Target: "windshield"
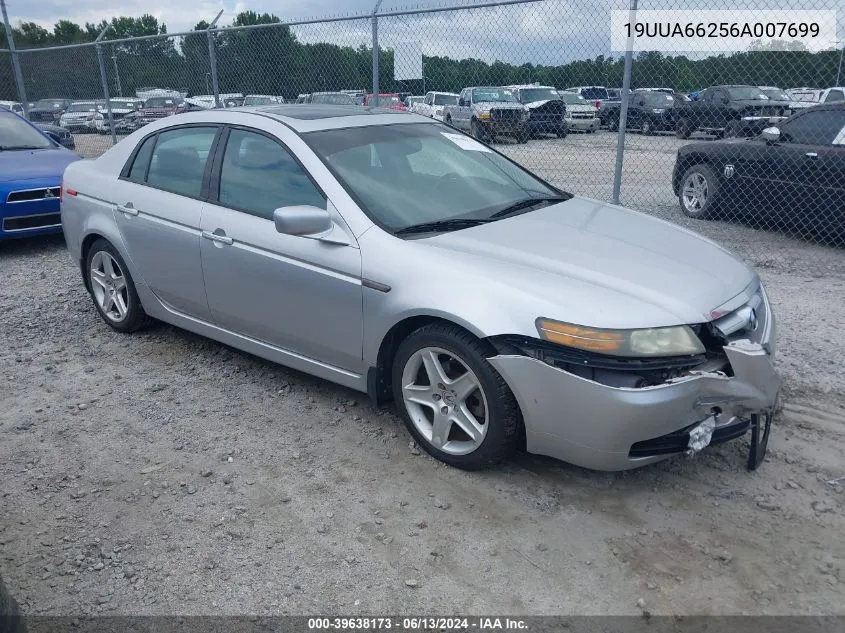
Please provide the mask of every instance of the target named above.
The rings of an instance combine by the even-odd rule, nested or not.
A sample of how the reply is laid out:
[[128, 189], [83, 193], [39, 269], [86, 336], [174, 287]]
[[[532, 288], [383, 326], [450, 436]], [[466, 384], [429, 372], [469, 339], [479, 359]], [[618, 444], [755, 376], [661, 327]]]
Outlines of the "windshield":
[[272, 97], [266, 96], [249, 96], [244, 99], [243, 105], [246, 106], [269, 105], [275, 103], [275, 101]]
[[303, 138], [334, 172], [341, 183], [360, 204], [371, 219], [390, 230], [395, 231], [417, 224], [459, 218], [485, 219], [516, 202], [535, 197], [552, 197], [561, 195], [524, 170], [484, 145], [441, 124], [411, 124], [374, 126], [320, 131], [303, 134]]
[[749, 86], [736, 86], [726, 88], [729, 95], [732, 100], [768, 100], [769, 98], [760, 89]]
[[609, 97], [607, 89], [602, 87], [586, 87], [581, 89], [581, 96], [586, 100], [605, 100], [609, 99]]
[[311, 103], [318, 104], [347, 105], [355, 105], [355, 103], [351, 96], [340, 93], [334, 94], [315, 94], [312, 96]]
[[53, 143], [41, 133], [18, 116], [11, 114], [0, 114], [0, 151], [20, 149], [46, 149], [56, 147]]
[[436, 105], [457, 105], [458, 99], [458, 95], [453, 95], [435, 94], [433, 104]]
[[175, 99], [167, 97], [153, 97], [146, 100], [144, 104], [144, 108], [161, 108], [176, 107], [178, 102]]
[[500, 88], [475, 88], [472, 92], [472, 98], [473, 102], [517, 102], [517, 99], [511, 90]]
[[672, 107], [674, 104], [674, 96], [660, 92], [651, 92], [642, 94], [643, 103], [647, 106], [656, 108], [665, 107]]
[[111, 108], [126, 109], [136, 109], [138, 102], [134, 101], [117, 99], [112, 99], [109, 101]]
[[387, 96], [381, 95], [377, 97], [371, 97], [369, 101], [369, 105], [376, 106], [381, 106], [401, 103], [401, 102], [398, 96]]
[[76, 112], [93, 112], [96, 108], [96, 104], [92, 103], [74, 103], [67, 108], [67, 112], [75, 113]]
[[761, 91], [764, 95], [773, 100], [786, 101], [791, 101], [790, 97], [781, 89], [773, 88], [775, 89], [761, 89]]
[[553, 89], [544, 88], [542, 89], [524, 89], [520, 91], [520, 98], [523, 103], [529, 103], [538, 101], [557, 100], [560, 98], [557, 90]]
[[559, 93], [561, 98], [566, 104], [571, 105], [588, 105], [585, 99], [579, 95], [572, 93], [563, 92]]
[[67, 101], [58, 99], [43, 99], [45, 100], [40, 100], [35, 104], [35, 108], [44, 109], [53, 109], [65, 107]]

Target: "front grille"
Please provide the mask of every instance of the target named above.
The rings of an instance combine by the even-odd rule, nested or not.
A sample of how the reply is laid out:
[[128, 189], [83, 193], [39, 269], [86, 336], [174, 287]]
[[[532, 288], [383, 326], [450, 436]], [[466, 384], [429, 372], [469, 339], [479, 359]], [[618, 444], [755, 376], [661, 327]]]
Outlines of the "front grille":
[[519, 121], [521, 118], [521, 111], [517, 109], [509, 109], [495, 108], [490, 111], [492, 121]]
[[47, 188], [13, 191], [8, 194], [6, 202], [11, 203], [24, 202], [45, 199], [57, 199], [60, 195], [60, 187]]
[[51, 213], [45, 214], [5, 218], [3, 221], [3, 230], [7, 232], [22, 231], [43, 228], [61, 226], [61, 218], [60, 213]]

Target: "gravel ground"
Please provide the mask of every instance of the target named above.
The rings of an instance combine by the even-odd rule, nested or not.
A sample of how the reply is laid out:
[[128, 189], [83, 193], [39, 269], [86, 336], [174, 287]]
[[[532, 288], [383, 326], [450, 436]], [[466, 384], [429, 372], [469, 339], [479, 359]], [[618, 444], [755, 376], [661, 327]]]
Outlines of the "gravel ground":
[[[845, 424], [843, 353], [845, 254], [743, 226], [689, 222], [758, 266], [780, 319], [779, 363], [786, 379], [783, 414], [773, 430], [768, 459], [757, 473], [745, 473], [743, 441], [715, 447], [693, 459], [680, 458], [625, 474], [594, 473], [544, 458], [522, 455], [494, 470], [470, 474], [442, 466], [414, 447], [392, 408], [374, 410], [362, 395], [261, 360], [162, 324], [129, 337], [112, 332], [98, 317], [60, 238], [0, 243], [0, 379], [4, 383], [0, 435], [0, 574], [26, 614], [229, 614], [386, 613], [653, 614], [845, 614], [844, 464]], [[582, 194], [609, 198], [615, 138], [601, 133], [506, 147], [518, 159]], [[623, 188], [624, 203], [643, 207], [636, 191], [649, 192], [649, 211], [681, 222], [661, 170], [674, 159], [673, 138], [635, 138], [639, 153], [626, 155], [626, 183], [636, 178], [641, 189]], [[96, 152], [79, 136], [80, 152]]]

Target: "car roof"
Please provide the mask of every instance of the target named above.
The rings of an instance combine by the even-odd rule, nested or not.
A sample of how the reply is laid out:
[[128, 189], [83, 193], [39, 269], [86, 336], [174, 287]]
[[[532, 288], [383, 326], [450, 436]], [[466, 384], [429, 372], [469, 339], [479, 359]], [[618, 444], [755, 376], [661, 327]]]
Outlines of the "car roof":
[[524, 84], [520, 85], [510, 85], [504, 87], [511, 89], [556, 89], [555, 87], [546, 85], [530, 84]]

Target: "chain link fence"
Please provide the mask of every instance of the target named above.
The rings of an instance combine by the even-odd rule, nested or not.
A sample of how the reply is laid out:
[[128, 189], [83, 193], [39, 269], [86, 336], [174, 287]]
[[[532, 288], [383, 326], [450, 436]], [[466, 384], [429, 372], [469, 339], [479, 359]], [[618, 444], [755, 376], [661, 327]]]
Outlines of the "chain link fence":
[[[626, 77], [625, 53], [610, 48], [610, 11], [629, 11], [629, 0], [589, 1], [574, 5], [560, 0], [512, 0], [470, 5], [392, 10], [320, 20], [211, 28], [203, 31], [121, 40], [104, 39], [98, 43], [17, 51], [28, 101], [52, 98], [87, 102], [30, 108], [30, 119], [70, 127], [77, 152], [93, 158], [148, 121], [188, 109], [234, 105], [332, 100], [341, 91], [360, 104], [376, 89], [384, 105], [407, 100], [412, 109], [440, 119], [478, 137], [561, 188], [603, 201], [616, 202], [701, 231], [759, 266], [821, 268], [845, 274], [845, 107], [819, 102], [845, 101], [842, 47], [819, 52], [764, 50], [740, 52], [720, 51], [718, 38], [707, 53], [632, 52]], [[530, 112], [529, 123], [514, 134], [489, 134], [473, 87], [508, 88], [494, 93], [496, 99], [521, 102]], [[14, 100], [18, 97], [9, 52], [0, 52], [0, 98]], [[745, 5], [764, 21], [780, 6], [778, 0], [751, 0]], [[637, 10], [678, 9], [666, 0], [641, 0]], [[735, 10], [734, 0], [714, 0], [707, 9]], [[836, 10], [836, 0], [820, 0], [808, 8]], [[762, 130], [776, 126], [781, 137], [761, 140]], [[724, 137], [737, 137], [737, 143], [716, 143]], [[449, 112], [470, 113], [454, 121]]]

